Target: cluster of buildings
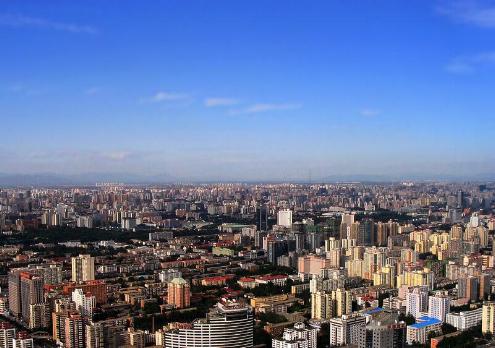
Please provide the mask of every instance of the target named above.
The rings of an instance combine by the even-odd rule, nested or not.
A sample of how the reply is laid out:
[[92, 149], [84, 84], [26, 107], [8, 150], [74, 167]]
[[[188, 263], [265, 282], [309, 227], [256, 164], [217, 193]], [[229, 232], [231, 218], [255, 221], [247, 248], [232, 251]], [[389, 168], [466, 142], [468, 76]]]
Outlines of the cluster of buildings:
[[[206, 347], [248, 347], [268, 345], [293, 348], [314, 347], [328, 326], [331, 346], [383, 347], [403, 347], [409, 344], [428, 344], [431, 337], [443, 338], [442, 326], [449, 325], [460, 331], [480, 327], [483, 333], [495, 333], [495, 285], [494, 218], [495, 188], [489, 184], [402, 183], [396, 184], [368, 184], [351, 183], [314, 185], [292, 184], [231, 184], [171, 185], [159, 187], [129, 187], [120, 184], [77, 188], [0, 189], [0, 230], [3, 237], [0, 264], [7, 274], [0, 277], [0, 314], [4, 319], [0, 333], [0, 347], [28, 347], [33, 340], [30, 334], [42, 332], [55, 344], [62, 347]], [[259, 342], [254, 330], [263, 330], [272, 337], [270, 342]], [[59, 231], [76, 231], [69, 240]], [[53, 230], [62, 240], [49, 238]], [[98, 234], [112, 237], [116, 240], [98, 238]]]

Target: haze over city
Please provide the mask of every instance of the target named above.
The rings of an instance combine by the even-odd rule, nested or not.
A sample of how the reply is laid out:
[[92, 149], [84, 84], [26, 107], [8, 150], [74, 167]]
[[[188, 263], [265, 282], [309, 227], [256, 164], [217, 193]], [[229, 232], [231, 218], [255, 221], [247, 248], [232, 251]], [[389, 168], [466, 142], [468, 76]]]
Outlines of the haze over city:
[[111, 1], [3, 1], [0, 5], [0, 36], [3, 42], [0, 58], [0, 115], [3, 130], [0, 142], [0, 183], [82, 183], [105, 180], [137, 182], [214, 181], [245, 181], [438, 180], [492, 180], [495, 172], [492, 136], [494, 130], [495, 48], [495, 7], [492, 1], [459, 0], [451, 1], [158, 1]]
[[495, 0], [62, 0], [3, 0], [0, 9], [0, 348], [495, 348], [495, 157], [493, 138], [495, 127]]

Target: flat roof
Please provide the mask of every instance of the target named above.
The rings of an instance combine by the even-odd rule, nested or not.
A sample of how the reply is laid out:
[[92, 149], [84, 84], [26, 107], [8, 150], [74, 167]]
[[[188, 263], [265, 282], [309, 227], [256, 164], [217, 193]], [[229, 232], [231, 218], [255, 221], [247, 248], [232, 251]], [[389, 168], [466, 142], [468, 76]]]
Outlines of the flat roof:
[[378, 307], [371, 309], [363, 313], [366, 314], [374, 314], [380, 312], [384, 310], [382, 307]]
[[410, 325], [410, 327], [418, 329], [420, 329], [431, 325], [440, 324], [442, 323], [442, 321], [436, 318], [425, 316], [423, 316], [417, 319], [417, 323]]

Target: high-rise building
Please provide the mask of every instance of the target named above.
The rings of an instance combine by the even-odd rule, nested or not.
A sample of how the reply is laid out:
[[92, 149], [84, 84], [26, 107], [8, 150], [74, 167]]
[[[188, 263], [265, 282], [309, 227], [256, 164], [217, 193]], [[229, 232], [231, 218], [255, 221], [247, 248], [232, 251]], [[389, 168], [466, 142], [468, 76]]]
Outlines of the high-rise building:
[[375, 224], [372, 219], [364, 219], [360, 222], [359, 226], [357, 242], [358, 245], [372, 246], [375, 245], [376, 240], [376, 236], [375, 234], [376, 228]]
[[282, 337], [272, 339], [272, 348], [317, 348], [317, 330], [313, 328], [306, 328], [305, 324], [301, 322], [298, 322], [294, 324], [293, 328], [285, 328]]
[[87, 317], [91, 318], [93, 314], [94, 309], [96, 306], [96, 298], [90, 293], [84, 293], [82, 289], [78, 288], [73, 291], [72, 296], [72, 300], [74, 303], [76, 308], [83, 317]]
[[9, 272], [8, 279], [8, 285], [9, 309], [12, 315], [18, 318], [22, 315], [21, 306], [21, 296], [20, 275], [23, 269], [13, 269]]
[[44, 283], [42, 277], [34, 275], [28, 272], [20, 272], [20, 284], [21, 312], [23, 320], [30, 325], [31, 309], [31, 305], [36, 304], [40, 304], [44, 302], [44, 296], [43, 287]]
[[441, 320], [444, 323], [446, 319], [446, 315], [450, 312], [450, 300], [449, 296], [441, 295], [437, 295], [433, 296], [429, 296], [428, 312], [428, 316]]
[[277, 225], [283, 226], [289, 228], [293, 227], [292, 226], [292, 211], [289, 209], [281, 209], [283, 210], [279, 210], [277, 216]]
[[207, 315], [206, 319], [198, 320], [190, 324], [177, 328], [171, 327], [165, 334], [165, 347], [182, 348], [225, 347], [234, 348], [253, 348], [253, 329], [254, 327], [253, 314], [251, 307], [240, 303], [223, 301], [217, 304]]
[[144, 348], [146, 343], [145, 334], [144, 332], [140, 330], [136, 330], [133, 328], [128, 328], [127, 333], [127, 342], [128, 342], [130, 346], [138, 348]]
[[268, 206], [265, 204], [260, 204], [257, 209], [257, 229], [260, 231], [267, 231], [268, 229]]
[[95, 279], [95, 259], [89, 255], [80, 255], [76, 257], [72, 257], [71, 262], [72, 260], [72, 281], [78, 283]]
[[484, 273], [479, 275], [479, 300], [482, 300], [487, 299], [491, 292], [491, 281], [492, 277], [489, 273]]
[[51, 315], [49, 303], [44, 302], [44, 303], [31, 304], [29, 307], [29, 328], [31, 329], [46, 328], [50, 326], [50, 313]]
[[295, 241], [295, 248], [296, 252], [300, 252], [305, 249], [306, 245], [305, 244], [305, 236], [304, 232], [297, 231], [292, 234], [292, 236]]
[[458, 279], [458, 297], [467, 299], [473, 301], [477, 301], [479, 297], [479, 279], [474, 276], [468, 276], [467, 278], [465, 277]]
[[461, 190], [460, 189], [457, 193], [457, 208], [463, 208], [464, 206], [464, 192]]
[[484, 302], [482, 308], [482, 332], [484, 333], [488, 333], [495, 334], [495, 302]]
[[366, 248], [363, 256], [364, 266], [363, 274], [363, 278], [371, 280], [373, 279], [373, 273], [380, 271], [382, 267], [386, 265], [386, 256], [387, 252], [385, 248], [379, 248], [373, 247], [371, 248]]
[[82, 316], [74, 313], [70, 313], [65, 319], [65, 323], [64, 327], [65, 331], [65, 343], [64, 347], [69, 348], [84, 348], [85, 346], [84, 322]]
[[177, 277], [172, 280], [168, 283], [168, 288], [167, 301], [169, 305], [173, 305], [174, 307], [179, 309], [182, 308], [186, 308], [190, 306], [190, 286], [188, 282], [181, 277]]
[[29, 336], [28, 332], [22, 331], [17, 333], [15, 338], [13, 341], [13, 348], [34, 348], [34, 339]]
[[332, 262], [328, 259], [314, 254], [307, 255], [298, 257], [298, 270], [299, 274], [305, 274], [311, 276], [320, 276], [322, 269], [330, 268]]
[[313, 319], [329, 319], [335, 317], [339, 317], [346, 314], [350, 314], [352, 311], [352, 297], [350, 291], [339, 288], [330, 292], [318, 291], [311, 294], [311, 314]]
[[54, 263], [52, 264], [34, 264], [28, 265], [28, 270], [32, 273], [42, 276], [45, 284], [58, 284], [62, 283], [63, 277], [63, 272], [62, 265]]
[[330, 346], [354, 345], [360, 347], [364, 347], [365, 341], [366, 319], [361, 315], [357, 313], [349, 315], [343, 315], [342, 317], [330, 319], [329, 325], [330, 337]]
[[104, 333], [105, 329], [103, 323], [99, 322], [95, 322], [89, 321], [85, 326], [85, 340], [86, 348], [96, 348], [105, 347], [105, 337]]
[[[21, 282], [21, 275], [24, 275], [24, 278], [28, 278], [31, 276], [35, 278], [33, 281], [39, 283], [41, 280], [42, 284], [38, 288], [38, 292], [41, 291], [41, 297], [43, 284], [58, 284], [62, 282], [62, 274], [63, 274], [61, 265], [57, 264], [43, 264], [41, 265], [30, 265], [26, 268], [22, 268], [12, 269], [9, 273], [8, 277], [9, 297], [9, 309], [12, 315], [19, 318], [22, 314]], [[29, 314], [29, 305], [32, 303], [27, 303], [24, 309], [24, 314], [27, 321]], [[44, 302], [42, 300], [38, 303]]]
[[16, 335], [16, 331], [15, 327], [11, 324], [7, 322], [2, 321], [1, 323], [0, 321], [0, 348], [13, 348], [13, 339], [15, 339]]
[[371, 316], [370, 322], [366, 325], [366, 341], [365, 348], [402, 348], [406, 346], [406, 323], [398, 320], [398, 314], [394, 311], [388, 311], [379, 311]]
[[406, 295], [406, 314], [410, 314], [416, 318], [421, 317], [428, 309], [428, 288], [425, 286], [420, 286], [409, 289]]
[[278, 257], [283, 255], [289, 251], [288, 245], [288, 241], [286, 239], [282, 239], [274, 236], [268, 236], [267, 239], [267, 250], [268, 262], [273, 263], [271, 264], [276, 264], [277, 260]]

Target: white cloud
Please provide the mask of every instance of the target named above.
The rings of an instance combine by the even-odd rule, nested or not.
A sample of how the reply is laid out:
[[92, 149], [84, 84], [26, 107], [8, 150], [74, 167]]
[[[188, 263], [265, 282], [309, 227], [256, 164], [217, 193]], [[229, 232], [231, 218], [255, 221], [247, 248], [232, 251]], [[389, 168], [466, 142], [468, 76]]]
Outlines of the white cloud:
[[449, 17], [455, 21], [466, 23], [486, 28], [495, 28], [495, 5], [493, 1], [479, 0], [444, 0], [438, 8], [438, 12]]
[[365, 108], [365, 109], [360, 110], [360, 115], [366, 117], [370, 117], [377, 116], [381, 114], [381, 111], [376, 109]]
[[204, 105], [207, 107], [225, 106], [229, 106], [237, 104], [239, 102], [237, 99], [229, 98], [206, 98], [204, 101]]
[[40, 89], [34, 89], [20, 83], [16, 83], [8, 87], [7, 90], [8, 91], [12, 93], [28, 96], [34, 96], [39, 95], [45, 93], [45, 91]]
[[457, 57], [450, 62], [445, 68], [448, 72], [458, 74], [467, 74], [475, 72], [479, 67], [495, 65], [495, 51], [493, 52], [488, 52], [480, 53], [475, 55], [467, 56], [463, 56]]
[[75, 33], [95, 34], [99, 31], [96, 28], [88, 25], [82, 25], [71, 23], [59, 22], [46, 19], [42, 18], [31, 17], [22, 15], [6, 14], [0, 14], [0, 25], [14, 27], [28, 27], [61, 31]]
[[122, 161], [127, 159], [134, 155], [132, 152], [124, 151], [115, 151], [113, 152], [105, 152], [100, 154], [102, 158], [103, 158], [116, 161]]
[[298, 109], [302, 107], [302, 104], [289, 103], [279, 104], [262, 103], [258, 103], [250, 106], [245, 109], [238, 112], [236, 113], [248, 113], [248, 114], [265, 112], [272, 111], [289, 110], [293, 110]]
[[94, 95], [99, 93], [100, 91], [101, 93], [102, 88], [97, 86], [93, 86], [85, 90], [84, 93], [88, 95]]
[[157, 93], [152, 96], [151, 97], [142, 99], [141, 101], [148, 102], [158, 102], [173, 101], [177, 101], [186, 99], [189, 97], [187, 94], [177, 93], [162, 91], [158, 91]]

